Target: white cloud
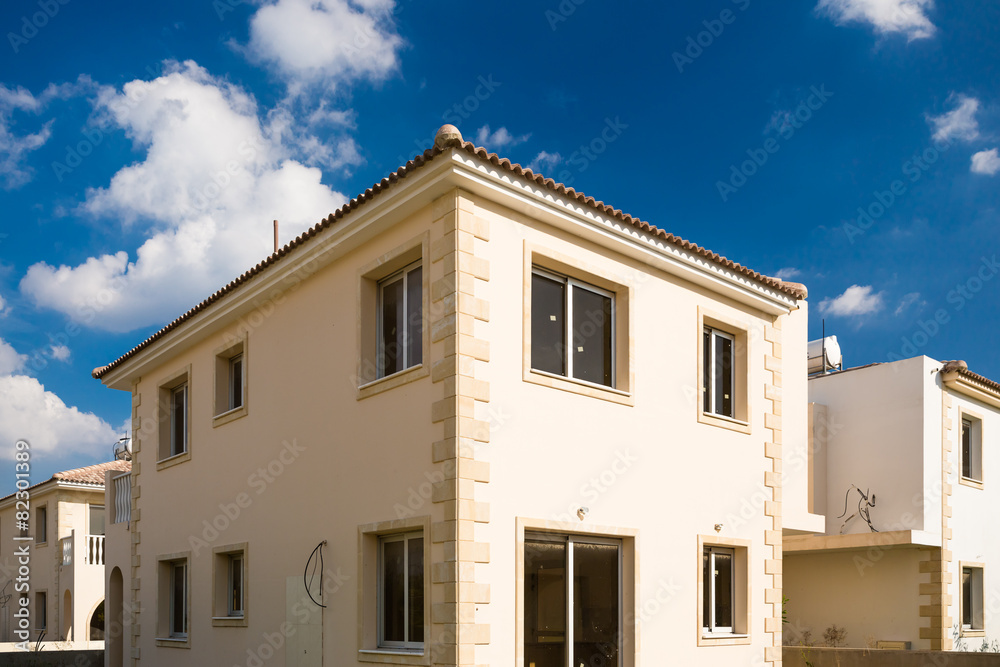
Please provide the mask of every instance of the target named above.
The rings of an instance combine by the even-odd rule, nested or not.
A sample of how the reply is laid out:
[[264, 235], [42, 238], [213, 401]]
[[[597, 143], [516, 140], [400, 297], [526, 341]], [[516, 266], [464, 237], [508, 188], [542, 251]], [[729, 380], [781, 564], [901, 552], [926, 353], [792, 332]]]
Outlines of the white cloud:
[[478, 130], [474, 141], [477, 145], [496, 150], [514, 146], [526, 141], [531, 137], [530, 133], [518, 136], [513, 135], [504, 127], [498, 128], [495, 132], [491, 132], [489, 125], [485, 125]]
[[0, 84], [0, 179], [6, 189], [12, 189], [29, 182], [34, 171], [23, 164], [29, 154], [44, 145], [51, 135], [52, 121], [45, 123], [38, 132], [32, 133], [17, 134], [14, 128], [13, 116], [15, 112], [39, 112], [42, 103], [29, 91], [21, 87], [13, 89]]
[[897, 33], [905, 34], [911, 40], [931, 37], [936, 31], [936, 27], [928, 18], [926, 12], [934, 8], [934, 0], [820, 0], [816, 10], [825, 14], [841, 25], [848, 23], [865, 23], [870, 25], [881, 34]]
[[772, 276], [780, 280], [790, 280], [801, 275], [802, 273], [799, 269], [791, 267], [787, 267], [779, 269], [779, 270]]
[[526, 167], [534, 172], [538, 172], [543, 168], [552, 168], [561, 163], [563, 159], [560, 153], [550, 153], [546, 151], [541, 151]]
[[69, 347], [64, 345], [52, 345], [50, 348], [50, 354], [56, 360], [65, 362], [68, 361], [71, 355], [71, 351]]
[[[68, 406], [56, 395], [48, 390], [36, 379], [21, 373], [28, 358], [18, 353], [10, 344], [0, 338], [0, 442], [13, 443], [21, 439], [29, 441], [34, 453], [58, 452], [60, 456], [71, 453], [103, 454], [110, 452], [110, 446], [117, 438], [116, 432], [104, 421], [92, 413], [81, 412], [78, 408]], [[0, 458], [13, 459], [13, 447], [0, 448]]]
[[321, 172], [292, 159], [292, 148], [281, 141], [287, 127], [263, 126], [259, 119], [255, 100], [238, 87], [211, 76], [207, 71], [190, 61], [182, 64], [168, 63], [164, 74], [154, 81], [135, 80], [119, 90], [102, 88], [96, 103], [97, 112], [108, 124], [122, 128], [146, 158], [116, 172], [107, 187], [89, 190], [81, 209], [96, 218], [113, 219], [143, 231], [148, 239], [131, 255], [124, 250], [87, 259], [80, 265], [53, 267], [43, 262], [31, 266], [21, 283], [21, 291], [39, 305], [63, 312], [75, 321], [110, 331], [128, 331], [159, 323], [189, 308], [272, 252], [272, 219], [280, 220], [282, 239], [290, 239], [338, 208], [346, 198], [321, 183]]
[[399, 67], [398, 52], [404, 42], [396, 32], [393, 16], [396, 0], [267, 0], [250, 19], [250, 39], [245, 51], [250, 59], [267, 64], [284, 76], [291, 92], [295, 94], [313, 85], [318, 85], [327, 90], [334, 89], [340, 84], [354, 80], [382, 81]]
[[975, 153], [972, 157], [970, 170], [974, 173], [987, 175], [991, 176], [997, 174], [1000, 169], [1000, 156], [997, 147], [989, 150], [985, 150]]
[[27, 355], [20, 354], [9, 344], [0, 338], [0, 375], [8, 375], [22, 370], [28, 359]]
[[975, 117], [979, 109], [980, 103], [977, 98], [953, 94], [948, 100], [956, 102], [955, 108], [938, 116], [927, 116], [928, 121], [934, 128], [933, 139], [946, 142], [956, 139], [967, 141], [975, 140], [979, 135], [978, 121]]
[[921, 296], [919, 292], [913, 292], [905, 294], [904, 296], [895, 310], [894, 315], [898, 316], [908, 309], [911, 306], [915, 304], [922, 307], [926, 302], [920, 300]]
[[882, 293], [872, 293], [873, 288], [869, 286], [852, 285], [842, 294], [834, 298], [821, 301], [819, 305], [820, 312], [836, 316], [856, 316], [872, 314], [882, 309], [883, 305]]
[[9, 309], [5, 300], [1, 294], [0, 297], [0, 317], [1, 317], [7, 314]]

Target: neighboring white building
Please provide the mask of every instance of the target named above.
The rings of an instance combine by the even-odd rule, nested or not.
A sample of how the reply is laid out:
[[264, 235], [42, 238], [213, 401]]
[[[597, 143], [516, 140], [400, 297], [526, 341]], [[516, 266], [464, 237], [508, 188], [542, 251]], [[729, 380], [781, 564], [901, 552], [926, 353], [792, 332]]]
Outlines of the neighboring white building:
[[109, 618], [124, 626], [124, 639], [107, 651], [109, 665], [419, 665], [537, 667], [778, 664], [781, 660], [781, 531], [819, 530], [822, 519], [807, 513], [807, 483], [782, 488], [782, 461], [806, 462], [806, 292], [802, 286], [769, 278], [473, 146], [447, 125], [427, 151], [94, 375], [108, 386], [131, 393], [133, 442], [130, 521], [115, 524], [108, 576]]
[[790, 624], [786, 630], [786, 643], [797, 643], [806, 629], [820, 643], [825, 629], [834, 624], [847, 630], [846, 646], [874, 646], [880, 642], [901, 642], [913, 649], [978, 649], [984, 640], [1000, 640], [1000, 462], [1000, 384], [969, 371], [964, 362], [942, 362], [923, 356], [814, 376], [809, 381], [811, 440], [808, 474], [810, 511], [827, 516], [825, 531], [811, 536], [787, 536], [784, 543], [784, 587]]
[[[103, 648], [104, 615], [105, 509], [104, 478], [106, 472], [128, 470], [127, 462], [114, 461], [57, 473], [47, 480], [28, 488], [29, 530], [18, 530], [17, 512], [24, 511], [23, 499], [13, 494], [0, 499], [0, 544], [5, 545], [0, 568], [0, 644], [6, 643], [8, 650], [23, 639], [14, 633], [18, 628], [17, 610], [20, 593], [15, 590], [19, 564], [13, 549], [28, 544], [30, 556], [29, 607], [31, 615], [30, 640], [33, 645], [41, 637], [47, 648]], [[29, 537], [27, 541], [18, 541], [18, 537]]]

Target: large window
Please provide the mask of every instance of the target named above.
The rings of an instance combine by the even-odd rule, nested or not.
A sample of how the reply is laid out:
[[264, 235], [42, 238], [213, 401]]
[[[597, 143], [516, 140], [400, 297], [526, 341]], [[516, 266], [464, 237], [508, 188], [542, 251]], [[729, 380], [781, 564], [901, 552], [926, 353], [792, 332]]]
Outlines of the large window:
[[984, 593], [984, 571], [982, 566], [977, 564], [969, 564], [961, 563], [961, 626], [964, 631], [980, 631], [984, 629], [983, 597]]
[[532, 271], [531, 304], [531, 369], [610, 387], [614, 386], [614, 330], [615, 302], [613, 293], [574, 279], [537, 268]]
[[703, 332], [703, 412], [731, 418], [736, 417], [735, 387], [736, 383], [735, 370], [735, 337], [722, 331], [706, 327]]
[[377, 378], [385, 377], [422, 363], [422, 268], [420, 262], [416, 262], [378, 282], [378, 323]]
[[575, 667], [579, 665], [598, 665], [613, 667], [622, 665], [622, 548], [621, 541], [588, 536], [529, 533], [525, 535], [524, 554], [524, 606], [523, 610], [524, 664], [539, 667]]
[[378, 598], [379, 647], [419, 650], [423, 648], [424, 636], [424, 548], [422, 531], [382, 536], [379, 540]]
[[981, 484], [983, 480], [982, 459], [982, 420], [976, 416], [963, 412], [961, 420], [961, 473], [962, 481]]
[[733, 633], [734, 625], [735, 574], [735, 554], [732, 548], [705, 546], [703, 554], [702, 626], [704, 633]]

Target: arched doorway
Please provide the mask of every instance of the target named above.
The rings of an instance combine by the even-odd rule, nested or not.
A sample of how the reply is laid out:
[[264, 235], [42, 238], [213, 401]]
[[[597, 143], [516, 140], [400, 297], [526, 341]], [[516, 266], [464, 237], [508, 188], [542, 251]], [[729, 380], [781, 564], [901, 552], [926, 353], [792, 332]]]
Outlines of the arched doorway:
[[103, 641], [105, 638], [105, 602], [103, 599], [93, 611], [88, 622], [88, 637], [90, 641]]
[[109, 578], [107, 605], [107, 615], [105, 640], [105, 649], [107, 653], [109, 667], [124, 667], [124, 634], [123, 617], [124, 597], [123, 576], [120, 568], [114, 567]]
[[66, 641], [72, 641], [73, 627], [72, 628], [73, 619], [72, 596], [70, 591], [66, 589], [63, 599], [61, 636]]

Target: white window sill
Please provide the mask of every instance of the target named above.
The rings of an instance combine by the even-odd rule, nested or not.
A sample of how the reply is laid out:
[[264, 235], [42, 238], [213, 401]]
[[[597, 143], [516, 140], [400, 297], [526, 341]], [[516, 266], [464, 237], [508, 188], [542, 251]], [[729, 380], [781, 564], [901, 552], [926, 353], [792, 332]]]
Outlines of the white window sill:
[[424, 649], [388, 648], [380, 648], [378, 649], [363, 649], [359, 650], [359, 653], [373, 655], [395, 655], [420, 656], [424, 654]]
[[600, 384], [526, 367], [523, 373], [523, 380], [538, 385], [600, 399], [630, 406], [634, 405], [634, 398], [630, 392]]
[[699, 409], [698, 414], [698, 421], [703, 424], [714, 426], [735, 431], [746, 434], [751, 434], [751, 429], [750, 422], [737, 419], [726, 416], [704, 411], [703, 409]]
[[747, 634], [729, 633], [720, 632], [716, 633], [704, 632], [703, 630], [702, 638], [705, 639], [736, 638], [747, 638], [750, 636]]
[[157, 470], [161, 470], [187, 461], [191, 458], [190, 450], [188, 450], [160, 460], [156, 463]]

